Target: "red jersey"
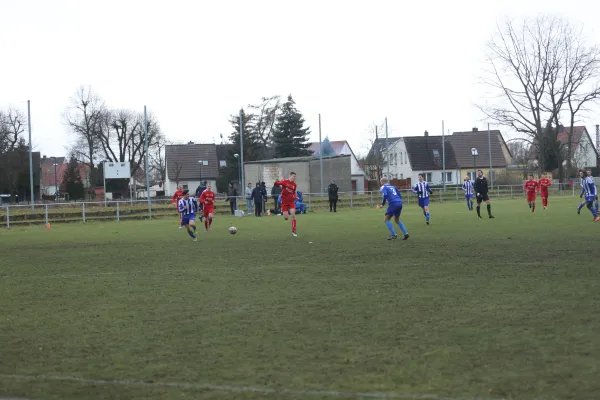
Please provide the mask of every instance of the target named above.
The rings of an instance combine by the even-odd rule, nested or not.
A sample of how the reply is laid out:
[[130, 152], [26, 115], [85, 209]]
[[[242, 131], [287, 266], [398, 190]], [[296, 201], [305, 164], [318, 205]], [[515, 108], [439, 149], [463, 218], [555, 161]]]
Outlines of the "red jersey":
[[209, 208], [213, 208], [215, 203], [215, 193], [212, 191], [205, 190], [201, 195], [199, 200], [205, 207]]
[[285, 180], [278, 181], [274, 183], [274, 186], [281, 186], [282, 189], [281, 194], [281, 203], [284, 204], [294, 203], [296, 196], [296, 190], [297, 186], [296, 183], [291, 181], [287, 179], [283, 179]]
[[548, 187], [552, 185], [552, 183], [550, 179], [546, 178], [541, 178], [538, 183], [542, 191], [546, 192], [548, 191]]
[[535, 193], [537, 190], [538, 192], [538, 182], [534, 180], [527, 180], [524, 187], [527, 193]]
[[183, 190], [176, 190], [172, 198], [172, 203], [177, 205], [179, 202], [183, 197]]

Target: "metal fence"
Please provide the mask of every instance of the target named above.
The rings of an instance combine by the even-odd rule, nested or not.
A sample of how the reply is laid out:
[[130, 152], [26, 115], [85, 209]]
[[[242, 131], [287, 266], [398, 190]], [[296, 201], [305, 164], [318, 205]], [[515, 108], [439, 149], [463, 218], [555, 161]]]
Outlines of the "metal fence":
[[[59, 223], [101, 221], [114, 221], [155, 218], [173, 218], [177, 216], [176, 208], [168, 198], [151, 200], [149, 209], [147, 199], [94, 202], [81, 202], [41, 203], [36, 205], [33, 211], [30, 204], [0, 205], [0, 224], [8, 228], [12, 226], [23, 225]], [[372, 207], [381, 201], [381, 195], [377, 192], [353, 193], [339, 193], [337, 209]], [[430, 202], [451, 202], [464, 201], [464, 193], [460, 187], [447, 187], [446, 190], [434, 188], [430, 198]], [[505, 186], [496, 186], [488, 192], [491, 199], [501, 199], [520, 198], [526, 196], [522, 185]], [[327, 195], [305, 193], [303, 199], [308, 212], [329, 211], [330, 204]], [[550, 196], [574, 196], [580, 193], [574, 185], [555, 185], [550, 188]], [[215, 210], [217, 214], [224, 215], [231, 214], [230, 205], [225, 196], [218, 196]], [[410, 190], [400, 190], [405, 204], [417, 203], [417, 195]], [[234, 209], [253, 212], [253, 205], [250, 204], [251, 210], [246, 209], [248, 205], [245, 198], [237, 197]], [[274, 200], [269, 196], [265, 203], [265, 209], [275, 210]]]

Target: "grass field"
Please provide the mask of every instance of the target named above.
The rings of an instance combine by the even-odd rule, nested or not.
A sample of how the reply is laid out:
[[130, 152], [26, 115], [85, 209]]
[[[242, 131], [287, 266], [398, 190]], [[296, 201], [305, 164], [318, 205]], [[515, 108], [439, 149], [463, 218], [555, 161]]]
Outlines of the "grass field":
[[[40, 227], [21, 227], [0, 231], [0, 396], [36, 399], [322, 399], [335, 398], [466, 399], [596, 399], [600, 398], [600, 272], [598, 243], [600, 228], [587, 210], [575, 215], [576, 198], [552, 199], [551, 208], [531, 214], [524, 200], [494, 202], [495, 220], [479, 220], [460, 203], [434, 204], [431, 226], [427, 227], [416, 205], [405, 206], [403, 217], [412, 238], [388, 242], [382, 212], [366, 209], [331, 214], [322, 212], [299, 216], [297, 239], [281, 217], [215, 218], [214, 232], [202, 232], [196, 244], [170, 220], [53, 225], [49, 232]], [[239, 229], [237, 236], [228, 235], [227, 228], [234, 223]]]

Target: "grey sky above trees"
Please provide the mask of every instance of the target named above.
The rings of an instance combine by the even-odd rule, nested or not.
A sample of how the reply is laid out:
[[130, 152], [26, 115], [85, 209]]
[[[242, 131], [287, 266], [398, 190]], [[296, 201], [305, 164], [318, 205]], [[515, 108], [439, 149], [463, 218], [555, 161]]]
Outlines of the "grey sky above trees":
[[[229, 114], [266, 94], [293, 95], [312, 131], [310, 141], [318, 140], [318, 113], [322, 114], [323, 133], [333, 140], [348, 139], [355, 152], [361, 151], [370, 125], [386, 117], [395, 135], [440, 134], [442, 118], [450, 130], [466, 130], [474, 126], [485, 127], [483, 116], [474, 106], [486, 91], [477, 81], [484, 66], [484, 45], [496, 29], [496, 23], [506, 15], [517, 21], [540, 14], [559, 15], [574, 23], [583, 23], [588, 43], [600, 43], [600, 28], [596, 28], [600, 5], [592, 1], [541, 0], [489, 2], [470, 0], [403, 3], [391, 0], [368, 3], [306, 0], [301, 5], [271, 0], [220, 2], [182, 1], [167, 7], [156, 1], [104, 1], [102, 8], [91, 2], [30, 0], [2, 2], [2, 15], [27, 16], [5, 19], [0, 26], [0, 36], [12, 38], [2, 45], [4, 54], [16, 55], [15, 62], [4, 63], [0, 81], [0, 110], [12, 105], [25, 112], [26, 99], [32, 100], [32, 125], [35, 149], [47, 155], [65, 155], [70, 132], [62, 117], [67, 101], [79, 85], [90, 86], [114, 108], [141, 111], [144, 105], [157, 117], [166, 136], [174, 142], [210, 142], [230, 133]], [[600, 118], [597, 109], [582, 121], [591, 129]], [[252, 45], [239, 45], [245, 40]]]

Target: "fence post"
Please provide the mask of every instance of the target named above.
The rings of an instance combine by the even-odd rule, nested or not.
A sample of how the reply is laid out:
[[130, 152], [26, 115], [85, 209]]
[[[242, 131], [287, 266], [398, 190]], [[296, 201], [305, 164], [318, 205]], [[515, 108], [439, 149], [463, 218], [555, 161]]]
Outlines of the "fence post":
[[308, 193], [308, 203], [309, 203], [307, 208], [312, 212], [312, 206], [311, 197], [311, 193]]
[[513, 198], [514, 197], [513, 192], [513, 185], [510, 185], [510, 198]]
[[370, 205], [372, 208], [373, 204], [373, 193], [374, 192], [370, 191]]
[[443, 202], [443, 189], [441, 189], [440, 192], [440, 202]]
[[48, 206], [46, 203], [45, 208], [45, 218], [46, 226], [47, 226], [49, 222], [48, 221]]
[[9, 206], [6, 206], [7, 225], [7, 229], [10, 229], [10, 219], [9, 208], [10, 210]]
[[119, 204], [120, 204], [117, 200], [116, 206], [116, 210], [117, 222], [121, 221], [120, 220], [120, 209]]
[[354, 207], [353, 206], [353, 202], [352, 191], [349, 192], [350, 198], [350, 208]]
[[82, 203], [82, 213], [83, 223], [87, 222], [85, 220], [85, 203]]
[[498, 185], [496, 186], [497, 194], [498, 194], [497, 196], [499, 200], [500, 198], [500, 186]]

